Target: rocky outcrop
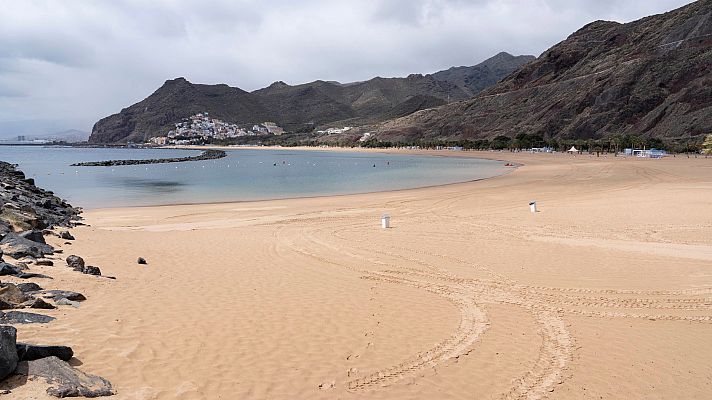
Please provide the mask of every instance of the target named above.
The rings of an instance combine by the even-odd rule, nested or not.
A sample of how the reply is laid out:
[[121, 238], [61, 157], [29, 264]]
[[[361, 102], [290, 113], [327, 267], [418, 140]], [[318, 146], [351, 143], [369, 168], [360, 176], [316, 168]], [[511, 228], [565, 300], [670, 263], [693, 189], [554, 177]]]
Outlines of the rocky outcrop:
[[114, 166], [133, 165], [152, 164], [171, 163], [191, 161], [198, 161], [216, 159], [226, 157], [226, 152], [221, 150], [214, 150], [211, 149], [203, 151], [200, 155], [195, 156], [155, 159], [140, 159], [118, 160], [114, 160], [91, 162], [85, 162], [72, 164], [72, 166]]
[[498, 83], [468, 100], [420, 112], [382, 124], [374, 129], [379, 140], [406, 141], [422, 139], [449, 140], [491, 138], [501, 135], [513, 137], [521, 133], [539, 135], [545, 138], [584, 139], [627, 134], [679, 140], [696, 139], [712, 131], [712, 0], [700, 0], [673, 11], [624, 24], [602, 21], [590, 23]]
[[17, 369], [17, 373], [31, 378], [42, 378], [52, 386], [46, 390], [48, 394], [58, 398], [83, 396], [93, 398], [93, 397], [108, 396], [115, 394], [110, 382], [103, 378], [85, 373], [73, 367], [66, 362], [56, 357], [52, 356], [36, 360], [19, 362]]
[[[52, 260], [40, 258], [55, 252], [54, 248], [46, 243], [45, 236], [55, 233], [47, 228], [72, 226], [80, 212], [52, 194], [36, 187], [33, 180], [24, 178], [24, 174], [9, 164], [0, 162], [0, 194], [5, 200], [0, 217], [0, 275], [9, 275], [22, 279], [51, 277], [28, 270], [29, 266], [48, 267], [54, 264]], [[113, 394], [111, 384], [102, 378], [86, 374], [73, 368], [65, 362], [73, 357], [73, 351], [70, 347], [61, 345], [43, 346], [16, 342], [16, 328], [12, 326], [0, 326], [0, 381], [13, 372], [31, 377], [43, 377], [54, 385], [46, 391], [55, 397], [82, 396], [93, 397]], [[3, 281], [0, 285], [0, 310], [12, 310], [0, 312], [0, 324], [20, 325], [25, 324], [48, 323], [54, 320], [53, 316], [14, 310], [23, 308], [38, 309], [54, 309], [58, 305], [79, 306], [78, 302], [87, 299], [81, 293], [59, 290], [43, 290], [41, 286], [33, 282], [17, 284]], [[84, 265], [84, 260], [76, 256], [70, 256], [67, 264], [75, 264], [83, 273], [100, 274], [99, 268]], [[66, 240], [75, 239], [67, 230], [56, 235]], [[15, 258], [14, 265], [3, 260], [3, 255]], [[54, 304], [44, 300], [51, 299]]]
[[33, 181], [26, 179], [24, 173], [16, 169], [14, 165], [0, 161], [0, 211], [0, 237], [4, 238], [7, 233], [17, 231], [30, 231], [25, 234], [37, 238], [38, 233], [32, 231], [59, 226], [72, 226], [74, 221], [79, 219], [80, 210], [75, 208], [51, 192], [35, 186]]

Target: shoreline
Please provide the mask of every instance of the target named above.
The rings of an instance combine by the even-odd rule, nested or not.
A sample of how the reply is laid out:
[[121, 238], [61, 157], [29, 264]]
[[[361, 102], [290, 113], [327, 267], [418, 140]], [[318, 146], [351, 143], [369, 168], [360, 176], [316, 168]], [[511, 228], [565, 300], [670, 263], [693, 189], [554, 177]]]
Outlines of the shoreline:
[[[477, 181], [397, 191], [305, 198], [185, 205], [107, 208], [84, 211], [87, 226], [77, 227], [72, 251], [92, 260], [117, 281], [76, 280], [72, 275], [57, 275], [56, 285], [71, 283], [92, 301], [44, 327], [25, 329], [23, 340], [44, 341], [54, 337], [71, 343], [84, 362], [81, 368], [108, 378], [117, 390], [117, 399], [267, 398], [372, 399], [499, 397], [508, 393], [525, 393], [552, 399], [578, 399], [584, 387], [591, 397], [612, 397], [610, 382], [625, 382], [614, 393], [628, 398], [663, 397], [707, 398], [712, 392], [705, 384], [712, 348], [712, 278], [709, 274], [712, 234], [708, 213], [712, 190], [712, 160], [653, 160], [514, 154], [509, 160], [524, 165], [511, 173]], [[391, 214], [391, 229], [380, 229], [381, 212]], [[537, 200], [540, 212], [531, 214], [527, 202]], [[136, 257], [145, 257], [148, 265], [136, 265]], [[432, 364], [421, 364], [421, 357], [430, 357]], [[21, 397], [23, 387], [12, 391]]]
[[[696, 305], [712, 292], [712, 278], [706, 278], [712, 226], [699, 225], [707, 207], [695, 199], [710, 197], [712, 163], [681, 159], [664, 161], [522, 154], [511, 154], [511, 160], [526, 165], [498, 178], [435, 187], [352, 195], [226, 203], [91, 210], [85, 213], [90, 226], [79, 233], [95, 241], [85, 249], [115, 270], [124, 286], [105, 296], [127, 302], [117, 318], [142, 335], [113, 339], [113, 347], [136, 346], [140, 354], [152, 354], [139, 375], [125, 372], [97, 359], [93, 363], [130, 398], [145, 387], [160, 388], [158, 399], [177, 397], [179, 381], [188, 380], [190, 397], [215, 397], [228, 392], [240, 398], [460, 398], [474, 392], [490, 398], [517, 388], [508, 383], [530, 373], [562, 384], [530, 386], [526, 392], [548, 394], [552, 386], [558, 399], [576, 398], [582, 386], [594, 395], [607, 397], [605, 383], [615, 374], [629, 383], [621, 393], [631, 397], [680, 395], [679, 385], [657, 384], [654, 393], [645, 388], [648, 380], [662, 381], [674, 368], [692, 371], [682, 382], [698, 382], [704, 376], [710, 340], [711, 308]], [[151, 325], [172, 333], [189, 321], [200, 345], [151, 333]], [[163, 345], [211, 355], [172, 361], [159, 350]], [[202, 288], [210, 288], [211, 311], [222, 317], [215, 321], [198, 302], [180, 300], [185, 296], [202, 296]], [[437, 374], [417, 366], [411, 357], [420, 353], [438, 355]], [[174, 377], [154, 371], [158, 365], [178, 366], [191, 362], [191, 374]], [[401, 363], [418, 371], [390, 381], [379, 379], [381, 371], [398, 370]], [[221, 387], [213, 377], [216, 367], [224, 377], [238, 372], [242, 380]], [[138, 255], [147, 257], [148, 270], [124, 269]], [[381, 230], [377, 221], [383, 211], [391, 215], [392, 229]], [[705, 387], [690, 385], [688, 397], [705, 397]], [[532, 215], [526, 202], [536, 198], [541, 212]], [[647, 213], [655, 213], [655, 220], [631, 225]], [[473, 308], [455, 299], [472, 295]], [[681, 207], [660, 208], [673, 198]], [[147, 297], [157, 304], [142, 312]], [[452, 346], [458, 338], [468, 338], [464, 345]], [[543, 342], [552, 352], [537, 353]], [[565, 311], [528, 312], [528, 308]], [[206, 271], [195, 276], [196, 264]], [[641, 365], [655, 365], [640, 374]], [[539, 369], [536, 359], [546, 360]]]

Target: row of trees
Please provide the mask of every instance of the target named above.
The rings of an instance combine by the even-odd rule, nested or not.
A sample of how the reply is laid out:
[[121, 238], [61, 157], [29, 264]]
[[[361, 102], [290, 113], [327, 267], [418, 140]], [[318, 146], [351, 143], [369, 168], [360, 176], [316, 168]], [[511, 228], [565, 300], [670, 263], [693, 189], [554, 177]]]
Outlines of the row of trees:
[[[353, 139], [343, 138], [327, 143], [334, 146], [349, 147], [358, 146], [370, 148], [411, 147], [429, 148], [450, 147], [460, 147], [466, 150], [520, 150], [534, 148], [548, 147], [557, 151], [566, 151], [573, 146], [584, 152], [619, 152], [626, 148], [653, 148], [665, 150], [676, 153], [698, 153], [702, 150], [712, 154], [712, 134], [708, 136], [702, 144], [699, 139], [675, 139], [666, 141], [656, 138], [650, 138], [634, 135], [612, 135], [598, 139], [566, 139], [546, 138], [538, 134], [528, 134], [522, 133], [513, 138], [501, 135], [490, 140], [486, 139], [451, 140], [431, 140], [427, 139], [393, 142], [374, 139], [361, 143], [354, 143]], [[250, 144], [292, 146], [318, 146], [326, 143], [318, 138], [308, 134], [294, 133], [280, 136], [268, 135], [228, 139], [222, 140], [212, 139], [207, 143], [220, 145], [239, 144]]]
[[[444, 141], [440, 140], [421, 140], [406, 142], [395, 142], [370, 140], [360, 145], [364, 147], [382, 148], [398, 146], [415, 146], [423, 148], [452, 147], [460, 147], [464, 149], [483, 150], [520, 150], [525, 149], [547, 147], [557, 151], [566, 151], [573, 146], [584, 152], [619, 152], [626, 148], [654, 148], [679, 153], [699, 153], [703, 146], [698, 139], [681, 139], [665, 141], [658, 138], [652, 138], [633, 135], [613, 135], [598, 139], [567, 139], [545, 138], [541, 135], [522, 133], [513, 138], [503, 135], [497, 136], [491, 140], [485, 139]], [[709, 146], [712, 147], [712, 135], [709, 135], [705, 143], [710, 142]]]

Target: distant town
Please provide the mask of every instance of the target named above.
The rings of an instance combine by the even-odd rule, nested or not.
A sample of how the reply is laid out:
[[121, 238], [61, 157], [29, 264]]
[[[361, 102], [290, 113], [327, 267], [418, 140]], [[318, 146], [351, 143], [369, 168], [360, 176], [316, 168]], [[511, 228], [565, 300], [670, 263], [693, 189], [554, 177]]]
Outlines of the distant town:
[[260, 124], [255, 124], [250, 127], [243, 127], [237, 124], [228, 123], [216, 118], [211, 118], [208, 112], [203, 112], [192, 115], [181, 122], [175, 124], [175, 128], [169, 131], [166, 136], [153, 137], [149, 139], [149, 143], [157, 145], [163, 145], [174, 144], [178, 145], [191, 144], [198, 144], [215, 139], [220, 140], [231, 139], [246, 136], [269, 135], [281, 135], [286, 131], [273, 122], [264, 122]]

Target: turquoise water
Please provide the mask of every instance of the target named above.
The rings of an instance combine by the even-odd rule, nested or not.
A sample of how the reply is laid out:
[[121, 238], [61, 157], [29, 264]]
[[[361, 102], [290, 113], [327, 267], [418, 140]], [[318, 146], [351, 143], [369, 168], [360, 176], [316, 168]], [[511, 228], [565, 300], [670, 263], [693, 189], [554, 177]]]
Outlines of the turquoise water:
[[0, 160], [18, 164], [28, 177], [35, 178], [37, 185], [53, 191], [74, 205], [89, 209], [107, 207], [238, 201], [371, 192], [420, 187], [482, 179], [502, 174], [506, 170], [501, 162], [480, 159], [373, 153], [337, 152], [301, 150], [237, 149], [227, 151], [228, 157], [216, 160], [162, 164], [107, 167], [70, 167], [71, 163], [115, 159], [139, 159], [173, 157], [201, 154], [198, 150], [70, 148], [29, 146], [0, 146]]

